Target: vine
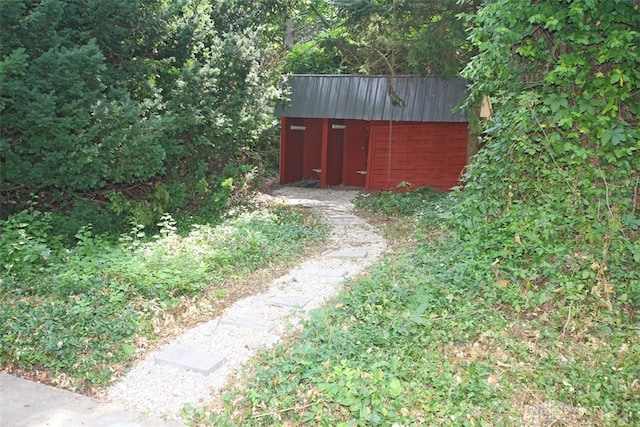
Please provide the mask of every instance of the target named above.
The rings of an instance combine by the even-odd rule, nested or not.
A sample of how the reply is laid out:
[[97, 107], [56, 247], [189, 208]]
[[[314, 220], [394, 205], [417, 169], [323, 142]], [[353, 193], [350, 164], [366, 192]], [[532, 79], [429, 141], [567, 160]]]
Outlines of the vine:
[[640, 162], [640, 51], [640, 11], [637, 2], [626, 0], [599, 2], [584, 0], [568, 2], [535, 2], [525, 5], [502, 0], [485, 4], [470, 21], [474, 26], [470, 36], [479, 53], [464, 70], [464, 76], [472, 81], [469, 107], [485, 96], [491, 96], [495, 115], [483, 124], [483, 147], [467, 171], [465, 191], [456, 222], [470, 241], [475, 242], [481, 256], [500, 260], [495, 278], [547, 289], [563, 289], [577, 299], [613, 308], [618, 304], [640, 304], [640, 276], [634, 267], [640, 258], [640, 246], [638, 242], [637, 191]]

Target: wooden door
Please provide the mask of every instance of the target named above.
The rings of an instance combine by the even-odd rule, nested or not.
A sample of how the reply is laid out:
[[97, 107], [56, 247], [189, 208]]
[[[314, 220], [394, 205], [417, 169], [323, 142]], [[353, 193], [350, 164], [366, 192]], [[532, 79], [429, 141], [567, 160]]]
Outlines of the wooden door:
[[304, 119], [305, 128], [304, 135], [303, 172], [303, 177], [317, 180], [320, 178], [321, 168], [322, 131], [322, 119]]
[[327, 158], [326, 167], [326, 185], [330, 186], [335, 185], [339, 185], [343, 183], [343, 178], [342, 174], [343, 168], [343, 145], [345, 125], [344, 124], [344, 120], [328, 120]]
[[346, 120], [345, 125], [343, 161], [343, 174], [342, 172], [343, 183], [348, 186], [364, 187], [366, 178], [367, 160], [368, 126], [368, 122], [361, 120]]
[[280, 183], [284, 184], [299, 181], [303, 178], [303, 164], [304, 142], [304, 136], [305, 132], [304, 119], [294, 118], [282, 118], [281, 124], [280, 171]]

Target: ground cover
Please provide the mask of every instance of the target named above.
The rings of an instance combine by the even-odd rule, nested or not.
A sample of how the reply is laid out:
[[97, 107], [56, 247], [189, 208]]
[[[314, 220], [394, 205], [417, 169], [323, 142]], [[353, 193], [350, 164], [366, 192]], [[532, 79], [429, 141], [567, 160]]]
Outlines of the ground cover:
[[153, 234], [140, 226], [133, 226], [131, 230], [115, 239], [111, 236], [93, 234], [90, 224], [75, 235], [75, 245], [65, 246], [51, 225], [51, 217], [34, 206], [2, 222], [2, 242], [0, 248], [0, 361], [4, 369], [72, 390], [95, 394], [102, 391], [147, 350], [156, 346], [191, 323], [208, 316], [214, 316], [235, 300], [259, 287], [265, 272], [277, 272], [285, 262], [298, 259], [305, 254], [304, 248], [325, 234], [323, 226], [312, 217], [299, 211], [275, 205], [248, 211], [214, 225], [203, 224], [190, 227], [187, 231], [178, 233], [179, 225], [169, 216], [165, 216]]
[[[482, 257], [448, 226], [444, 219], [455, 206], [455, 199], [429, 193], [420, 198], [410, 195], [389, 195], [358, 203], [395, 216], [377, 220], [379, 224], [394, 224], [385, 238], [395, 237], [394, 252], [361, 279], [350, 282], [337, 300], [313, 313], [300, 335], [258, 358], [220, 400], [188, 413], [189, 418], [197, 425], [557, 425], [636, 425], [640, 423], [640, 356], [638, 307], [628, 303], [608, 305], [585, 289], [555, 289], [524, 282], [506, 281], [496, 276], [492, 259]], [[398, 211], [409, 212], [409, 216], [397, 216]], [[401, 242], [409, 242], [403, 251]]]

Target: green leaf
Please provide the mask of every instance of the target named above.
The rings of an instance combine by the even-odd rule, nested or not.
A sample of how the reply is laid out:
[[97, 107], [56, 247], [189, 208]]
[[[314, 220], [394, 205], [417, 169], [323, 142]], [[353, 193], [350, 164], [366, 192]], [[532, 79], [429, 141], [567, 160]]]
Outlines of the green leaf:
[[136, 352], [136, 348], [133, 346], [129, 344], [125, 343], [124, 342], [121, 346], [123, 352], [127, 358], [135, 354]]
[[387, 386], [387, 390], [389, 394], [393, 397], [397, 397], [403, 392], [403, 388], [401, 383], [399, 379], [395, 377], [392, 377]]
[[562, 108], [565, 109], [569, 107], [568, 100], [567, 101], [568, 95], [564, 93], [559, 94], [553, 93], [547, 96], [543, 101], [545, 105], [548, 105], [553, 113], [555, 113]]

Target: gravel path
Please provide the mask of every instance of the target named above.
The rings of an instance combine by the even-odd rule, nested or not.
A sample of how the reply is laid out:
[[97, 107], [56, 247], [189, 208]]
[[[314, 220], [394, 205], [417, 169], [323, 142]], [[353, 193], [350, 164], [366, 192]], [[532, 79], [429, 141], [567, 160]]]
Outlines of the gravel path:
[[[156, 363], [157, 352], [151, 353], [110, 390], [108, 399], [133, 410], [173, 420], [181, 420], [180, 413], [185, 405], [198, 406], [212, 399], [225, 385], [228, 377], [260, 349], [272, 347], [286, 334], [291, 333], [309, 311], [322, 305], [339, 291], [345, 277], [353, 277], [376, 260], [386, 247], [386, 242], [371, 225], [351, 213], [353, 200], [358, 194], [356, 190], [283, 187], [273, 192], [283, 203], [307, 207], [323, 217], [331, 229], [326, 250], [320, 255], [307, 260], [285, 275], [271, 282], [267, 290], [236, 302], [221, 316], [190, 330], [170, 344], [211, 353], [226, 358], [221, 366], [207, 375]], [[250, 327], [233, 324], [232, 319], [251, 319], [254, 325]]]

